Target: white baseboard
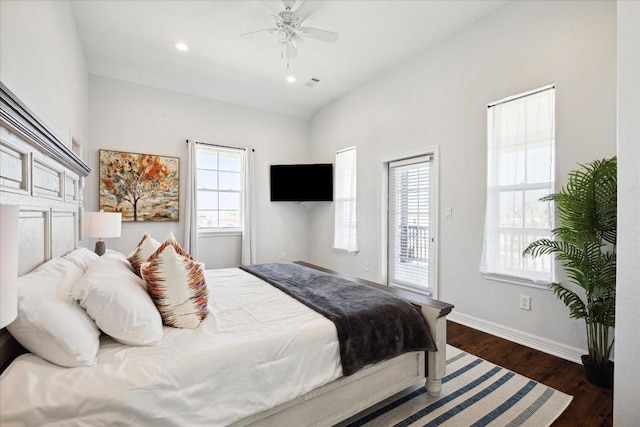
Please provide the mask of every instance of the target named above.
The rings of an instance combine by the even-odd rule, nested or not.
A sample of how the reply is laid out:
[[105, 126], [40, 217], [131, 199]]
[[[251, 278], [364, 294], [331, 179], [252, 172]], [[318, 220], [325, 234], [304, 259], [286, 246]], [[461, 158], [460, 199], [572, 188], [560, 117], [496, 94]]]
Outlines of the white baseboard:
[[455, 322], [526, 346], [573, 362], [581, 364], [581, 355], [586, 354], [586, 349], [582, 349], [565, 345], [557, 342], [491, 322], [454, 311], [447, 316], [447, 320]]

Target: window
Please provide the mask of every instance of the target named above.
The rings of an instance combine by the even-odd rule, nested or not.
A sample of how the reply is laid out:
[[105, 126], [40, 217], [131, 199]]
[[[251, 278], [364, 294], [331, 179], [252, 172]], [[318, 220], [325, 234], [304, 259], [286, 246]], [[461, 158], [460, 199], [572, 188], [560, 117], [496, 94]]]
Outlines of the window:
[[352, 253], [358, 253], [357, 219], [356, 210], [356, 189], [357, 163], [356, 148], [354, 147], [336, 152], [335, 185], [335, 189], [334, 206], [335, 210], [334, 227], [334, 250]]
[[241, 210], [242, 202], [242, 150], [210, 145], [198, 144], [197, 149], [197, 193], [198, 231], [241, 231], [242, 225], [242, 214]]
[[497, 278], [514, 278], [516, 282], [523, 279], [527, 282], [548, 283], [552, 282], [552, 259], [550, 255], [532, 259], [523, 257], [522, 252], [534, 240], [551, 237], [552, 221], [552, 204], [538, 200], [554, 191], [555, 139], [554, 119], [555, 101], [555, 88], [550, 86], [489, 105], [487, 121], [488, 137], [488, 172], [484, 246], [481, 272]]
[[388, 166], [389, 186], [389, 234], [388, 238], [389, 246], [388, 254], [389, 258], [389, 285], [403, 287], [426, 293], [431, 293], [434, 285], [434, 275], [435, 255], [433, 239], [433, 179], [432, 156], [421, 156], [392, 162]]

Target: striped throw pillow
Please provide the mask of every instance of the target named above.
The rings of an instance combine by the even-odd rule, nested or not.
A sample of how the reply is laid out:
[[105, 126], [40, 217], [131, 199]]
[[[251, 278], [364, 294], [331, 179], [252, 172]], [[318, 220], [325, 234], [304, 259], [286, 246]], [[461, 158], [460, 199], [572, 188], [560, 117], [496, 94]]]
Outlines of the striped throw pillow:
[[146, 262], [151, 255], [159, 248], [160, 244], [158, 241], [153, 238], [146, 232], [136, 247], [127, 257], [127, 258], [136, 273], [139, 277], [141, 275], [140, 271], [140, 267], [142, 263]]
[[204, 265], [192, 259], [190, 255], [181, 248], [171, 233], [166, 241], [149, 257], [148, 261], [142, 264], [140, 269], [142, 277], [146, 283], [148, 291], [162, 318], [164, 324], [170, 326], [178, 328], [196, 328], [207, 315], [208, 292], [204, 274]]

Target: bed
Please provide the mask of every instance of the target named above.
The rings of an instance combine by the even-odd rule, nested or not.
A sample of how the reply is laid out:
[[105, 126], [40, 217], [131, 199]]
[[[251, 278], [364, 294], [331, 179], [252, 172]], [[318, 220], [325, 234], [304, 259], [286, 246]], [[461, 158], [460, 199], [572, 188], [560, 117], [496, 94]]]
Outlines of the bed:
[[[435, 343], [437, 351], [410, 351], [357, 369], [344, 376], [341, 360], [341, 345], [333, 322], [250, 272], [236, 268], [206, 271], [211, 296], [207, 316], [197, 329], [162, 328], [162, 339], [153, 345], [131, 346], [115, 340], [106, 334], [100, 336], [96, 365], [84, 367], [64, 368], [29, 353], [18, 356], [20, 347], [5, 329], [0, 334], [0, 364], [7, 367], [0, 378], [0, 425], [74, 424], [79, 425], [113, 424], [118, 425], [227, 425], [244, 426], [333, 425], [414, 384], [425, 383], [429, 394], [439, 395], [445, 364], [445, 319], [452, 306], [425, 296], [352, 278], [347, 279], [408, 300], [422, 316]], [[5, 87], [1, 85], [0, 134], [0, 151], [3, 167], [0, 179], [0, 204], [20, 205], [19, 271], [21, 275], [36, 274], [42, 266], [70, 256], [81, 247], [82, 195], [83, 182], [91, 169], [62, 143]], [[108, 253], [104, 260], [124, 265], [124, 254]], [[337, 273], [301, 262], [301, 266], [342, 277]]]

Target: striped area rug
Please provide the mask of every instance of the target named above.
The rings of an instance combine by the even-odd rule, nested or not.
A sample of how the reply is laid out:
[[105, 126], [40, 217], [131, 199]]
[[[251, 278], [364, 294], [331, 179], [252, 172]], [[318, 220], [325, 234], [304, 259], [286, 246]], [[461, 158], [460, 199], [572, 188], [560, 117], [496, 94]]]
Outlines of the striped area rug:
[[348, 423], [348, 427], [372, 426], [465, 426], [548, 426], [567, 408], [573, 397], [448, 345], [447, 350], [447, 374], [443, 379], [443, 390], [439, 397], [429, 396], [423, 386], [392, 397], [379, 405], [368, 414]]

